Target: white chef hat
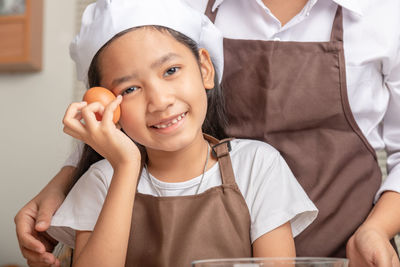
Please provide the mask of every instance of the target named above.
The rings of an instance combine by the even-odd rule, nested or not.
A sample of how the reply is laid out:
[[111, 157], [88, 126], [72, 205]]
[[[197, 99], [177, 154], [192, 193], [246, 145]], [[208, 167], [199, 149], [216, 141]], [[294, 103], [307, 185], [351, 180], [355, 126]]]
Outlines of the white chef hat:
[[70, 46], [70, 54], [76, 65], [78, 79], [87, 83], [88, 77], [88, 70], [93, 58], [100, 48], [117, 34], [127, 29], [140, 26], [153, 25], [163, 26], [179, 32], [194, 40], [198, 44], [199, 48], [204, 48], [208, 50], [213, 61], [220, 82], [221, 82], [223, 70], [223, 52], [222, 35], [209, 19], [203, 14], [192, 8], [187, 4], [180, 0], [98, 0], [97, 2], [89, 5], [85, 10], [83, 14], [80, 33], [75, 37]]

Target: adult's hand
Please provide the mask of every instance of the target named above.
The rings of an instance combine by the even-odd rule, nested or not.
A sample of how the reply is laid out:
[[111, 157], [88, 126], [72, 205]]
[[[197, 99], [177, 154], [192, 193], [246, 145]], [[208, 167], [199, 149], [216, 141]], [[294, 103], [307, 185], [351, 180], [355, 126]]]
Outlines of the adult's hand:
[[56, 242], [49, 237], [45, 232], [48, 228], [50, 223], [52, 213], [57, 207], [50, 206], [55, 204], [50, 201], [42, 202], [35, 198], [29, 202], [19, 211], [15, 217], [15, 220], [17, 236], [20, 248], [23, 255], [27, 260], [29, 266], [49, 266], [52, 264], [57, 264], [55, 258], [51, 252], [55, 246]]
[[361, 226], [356, 232], [349, 240], [347, 244], [347, 256], [350, 261], [349, 267], [400, 267], [399, 259], [387, 236], [378, 229], [370, 228]]
[[45, 231], [49, 228], [52, 216], [64, 200], [67, 193], [72, 184], [71, 179], [75, 167], [65, 166], [60, 171], [44, 189], [34, 198], [25, 205], [17, 214], [14, 219], [16, 226], [16, 231], [19, 244], [22, 254], [27, 260], [28, 265], [32, 267], [51, 266], [51, 265], [58, 266], [60, 265], [59, 261], [53, 256], [52, 252], [57, 242], [48, 235]]

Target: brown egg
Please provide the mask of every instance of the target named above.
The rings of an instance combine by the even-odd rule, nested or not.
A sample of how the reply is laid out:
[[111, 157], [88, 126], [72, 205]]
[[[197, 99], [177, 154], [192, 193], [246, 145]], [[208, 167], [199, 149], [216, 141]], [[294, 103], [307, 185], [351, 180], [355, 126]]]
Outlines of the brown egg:
[[[85, 101], [89, 104], [91, 103], [98, 102], [102, 104], [105, 107], [115, 99], [116, 99], [116, 96], [109, 90], [105, 88], [101, 87], [93, 87], [86, 91], [86, 92], [83, 97], [83, 101]], [[113, 122], [115, 123], [119, 122], [121, 110], [120, 112], [120, 106], [118, 106], [116, 110], [114, 112], [113, 118]], [[100, 114], [96, 113], [96, 118], [99, 122], [100, 121], [102, 120], [102, 116]]]

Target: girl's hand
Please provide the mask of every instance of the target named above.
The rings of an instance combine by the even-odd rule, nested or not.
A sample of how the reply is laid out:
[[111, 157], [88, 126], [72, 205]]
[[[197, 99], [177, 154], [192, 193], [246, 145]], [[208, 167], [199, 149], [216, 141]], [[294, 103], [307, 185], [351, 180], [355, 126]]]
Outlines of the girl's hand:
[[[140, 152], [134, 142], [112, 122], [114, 112], [122, 100], [122, 96], [118, 96], [115, 100], [105, 107], [97, 102], [92, 103], [88, 105], [86, 102], [80, 102], [72, 103], [68, 108], [63, 119], [64, 129], [65, 133], [84, 142], [90, 146], [110, 162], [114, 169], [121, 164], [125, 164], [140, 161]], [[95, 116], [96, 112], [102, 115], [102, 120], [98, 122]]]

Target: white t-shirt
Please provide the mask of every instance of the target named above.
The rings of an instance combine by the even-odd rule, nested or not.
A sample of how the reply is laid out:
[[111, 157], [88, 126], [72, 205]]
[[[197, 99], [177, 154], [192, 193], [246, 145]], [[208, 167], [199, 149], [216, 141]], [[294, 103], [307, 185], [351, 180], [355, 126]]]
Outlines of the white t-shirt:
[[[251, 226], [250, 233], [252, 242], [266, 233], [289, 221], [291, 224], [293, 235], [297, 235], [305, 229], [317, 216], [317, 209], [296, 180], [286, 163], [277, 150], [265, 143], [258, 141], [239, 139], [234, 139], [231, 143], [232, 148], [230, 155], [236, 182], [246, 202], [251, 218]], [[74, 248], [75, 230], [93, 230], [105, 199], [113, 174], [113, 169], [107, 160], [102, 160], [94, 164], [90, 168], [78, 181], [72, 189], [65, 200], [52, 219], [48, 233], [59, 241]], [[158, 196], [153, 186], [157, 187], [162, 196], [179, 196], [195, 194], [201, 179], [201, 175], [185, 182], [171, 183], [163, 182], [152, 176], [148, 177], [144, 170], [138, 184], [137, 192]], [[198, 193], [203, 192], [212, 187], [221, 185], [221, 178], [218, 164], [206, 171]], [[149, 179], [154, 180], [152, 184]]]

